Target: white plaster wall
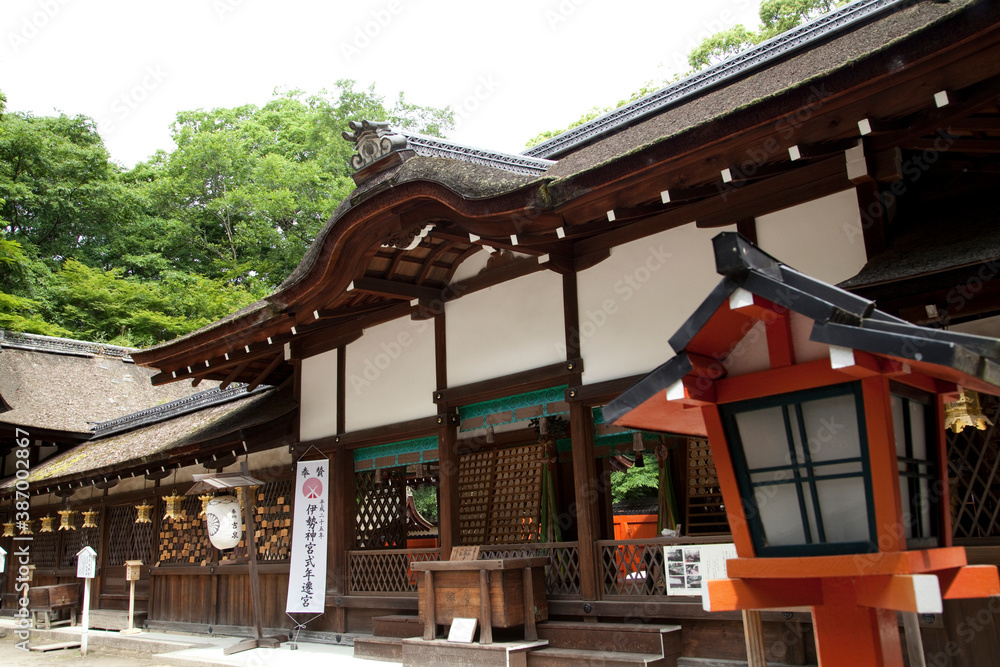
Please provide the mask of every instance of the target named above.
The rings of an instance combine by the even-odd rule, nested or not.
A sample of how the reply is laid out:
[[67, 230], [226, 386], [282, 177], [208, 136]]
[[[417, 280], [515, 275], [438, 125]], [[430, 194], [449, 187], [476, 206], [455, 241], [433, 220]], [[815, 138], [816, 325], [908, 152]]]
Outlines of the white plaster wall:
[[434, 326], [433, 321], [415, 321], [405, 317], [367, 329], [361, 339], [347, 346], [345, 415], [347, 432], [436, 415], [436, 406], [433, 402], [433, 393], [436, 388]]
[[463, 262], [456, 270], [452, 278], [452, 282], [458, 282], [477, 275], [480, 271], [486, 267], [490, 254], [485, 249], [481, 249]]
[[448, 386], [453, 387], [540, 367], [565, 360], [565, 342], [561, 275], [544, 270], [470, 294], [446, 304], [446, 323]]
[[711, 239], [720, 233], [734, 228], [699, 229], [692, 223], [613, 248], [610, 258], [578, 275], [581, 350], [584, 363], [584, 383], [589, 384], [647, 372], [674, 356], [667, 341], [708, 295], [721, 278], [715, 271], [714, 252]]
[[337, 434], [337, 350], [331, 350], [302, 360], [301, 365], [300, 437], [301, 441], [307, 441]]
[[756, 218], [758, 245], [781, 262], [805, 274], [832, 284], [837, 284], [857, 274], [867, 261], [861, 221], [855, 189], [850, 189]]
[[1000, 316], [989, 317], [957, 324], [949, 325], [949, 329], [956, 332], [993, 337], [1000, 337]]

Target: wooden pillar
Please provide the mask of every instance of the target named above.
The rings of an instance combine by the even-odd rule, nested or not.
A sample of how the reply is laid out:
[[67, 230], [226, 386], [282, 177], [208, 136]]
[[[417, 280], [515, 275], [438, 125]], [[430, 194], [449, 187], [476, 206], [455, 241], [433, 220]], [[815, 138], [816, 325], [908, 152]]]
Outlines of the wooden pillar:
[[[333, 451], [331, 481], [336, 480], [332, 485], [331, 494], [331, 520], [327, 555], [328, 581], [327, 594], [336, 597], [348, 595], [348, 551], [354, 547], [356, 534], [356, 520], [357, 512], [354, 485], [355, 479], [353, 453], [340, 444]], [[331, 619], [334, 632], [346, 633], [346, 609], [335, 605], [332, 610]]]
[[577, 403], [570, 403], [570, 418], [577, 532], [579, 547], [581, 595], [584, 600], [599, 600], [598, 556], [595, 542], [600, 539], [599, 518], [600, 482], [597, 476], [593, 439], [593, 422], [590, 406]]
[[854, 582], [850, 579], [832, 579], [823, 581], [823, 606], [812, 607], [813, 623], [817, 652], [820, 666], [847, 665], [862, 667], [903, 667], [902, 648], [895, 611], [862, 607], [858, 606], [854, 592]]
[[761, 619], [759, 610], [742, 610], [742, 615], [748, 663], [748, 667], [766, 667], [767, 663], [766, 659]]
[[[449, 560], [452, 548], [461, 544], [459, 524], [458, 465], [457, 442], [457, 428], [446, 420], [438, 430], [439, 468], [439, 480], [438, 493], [440, 556], [441, 560]], [[450, 414], [450, 409], [441, 411]]]

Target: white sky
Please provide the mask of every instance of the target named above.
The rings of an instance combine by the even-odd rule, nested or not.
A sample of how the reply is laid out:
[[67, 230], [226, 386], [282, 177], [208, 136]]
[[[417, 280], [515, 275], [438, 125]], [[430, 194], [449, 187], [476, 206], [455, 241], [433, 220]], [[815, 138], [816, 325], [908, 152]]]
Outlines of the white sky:
[[402, 90], [412, 104], [454, 107], [459, 125], [449, 138], [478, 147], [519, 153], [527, 139], [546, 129], [562, 128], [592, 107], [612, 105], [652, 79], [660, 80], [686, 70], [686, 53], [706, 35], [740, 22], [756, 26], [759, 0], [508, 0], [494, 4], [469, 0], [357, 0], [353, 2], [297, 0], [1, 0], [0, 89], [8, 98], [7, 109], [45, 115], [60, 112], [89, 115], [99, 122], [112, 158], [129, 167], [159, 149], [172, 150], [169, 129], [177, 111], [267, 102], [276, 86], [317, 92], [342, 78], [356, 79], [362, 88], [372, 83], [389, 102]]

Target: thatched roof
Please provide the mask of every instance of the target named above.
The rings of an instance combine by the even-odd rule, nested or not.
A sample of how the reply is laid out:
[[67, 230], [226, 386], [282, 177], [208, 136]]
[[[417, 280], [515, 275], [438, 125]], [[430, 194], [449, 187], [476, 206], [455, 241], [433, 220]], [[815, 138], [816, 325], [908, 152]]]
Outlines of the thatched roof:
[[[136, 366], [121, 348], [38, 336], [14, 335], [5, 332], [0, 339], [0, 397], [10, 409], [0, 413], [0, 422], [28, 429], [59, 431], [90, 437], [90, 423], [108, 421], [202, 391], [217, 384], [209, 383], [196, 389], [185, 383], [175, 383], [154, 387], [151, 383], [152, 370]], [[53, 340], [61, 344], [57, 347], [51, 345]]]
[[[95, 477], [142, 466], [160, 465], [181, 449], [230, 436], [244, 438], [244, 432], [290, 414], [295, 410], [296, 404], [292, 399], [290, 389], [266, 389], [231, 401], [123, 433], [88, 441], [34, 466], [28, 479], [29, 483], [74, 479], [85, 473], [92, 473]], [[0, 487], [5, 488], [13, 484], [13, 479], [7, 479]]]

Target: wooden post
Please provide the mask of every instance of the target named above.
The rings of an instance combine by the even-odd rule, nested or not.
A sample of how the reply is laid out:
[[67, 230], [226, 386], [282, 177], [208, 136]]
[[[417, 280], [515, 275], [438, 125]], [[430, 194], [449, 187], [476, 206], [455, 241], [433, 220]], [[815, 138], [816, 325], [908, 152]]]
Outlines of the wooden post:
[[914, 612], [901, 612], [904, 624], [904, 630], [909, 660], [909, 667], [926, 667], [925, 655], [923, 649], [920, 629], [919, 625], [918, 614]]
[[[452, 548], [461, 544], [459, 528], [459, 509], [458, 480], [459, 462], [457, 452], [457, 428], [446, 421], [438, 430], [439, 464], [439, 486], [438, 490], [439, 518], [440, 560], [446, 560], [450, 558]], [[440, 412], [450, 413], [450, 409], [444, 409]]]
[[[355, 474], [352, 454], [341, 445], [337, 445], [332, 457], [332, 471], [329, 479], [339, 482], [333, 484], [331, 492], [331, 522], [327, 555], [330, 578], [328, 594], [338, 597], [349, 594], [349, 571], [348, 552], [353, 548], [355, 539], [357, 508], [354, 488]], [[335, 605], [331, 611], [333, 632], [343, 633], [347, 630], [346, 609]]]
[[489, 577], [489, 571], [483, 568], [480, 572], [480, 638], [479, 643], [485, 645], [492, 644], [492, 618], [490, 600]]
[[523, 569], [523, 586], [525, 630], [525, 641], [536, 641], [538, 638], [535, 619], [536, 615], [535, 606], [533, 584], [533, 570], [530, 566]]
[[765, 652], [761, 619], [759, 610], [742, 610], [742, 614], [748, 662], [748, 667], [767, 667], [767, 662]]
[[426, 615], [423, 639], [429, 641], [434, 640], [436, 636], [436, 625], [435, 608], [436, 602], [433, 578], [433, 572], [427, 569], [424, 573], [426, 595]]
[[263, 636], [262, 613], [256, 554], [255, 523], [251, 498], [252, 494], [255, 493], [256, 487], [239, 487], [237, 491], [242, 503], [246, 528], [245, 540], [247, 551], [251, 593], [252, 614], [255, 636], [259, 641]]
[[89, 615], [90, 607], [91, 585], [92, 579], [89, 577], [85, 579], [85, 585], [81, 625], [82, 623], [81, 641], [80, 654], [85, 657], [87, 655], [88, 641]]
[[575, 493], [577, 534], [579, 547], [581, 596], [583, 600], [599, 600], [598, 571], [598, 559], [596, 551], [596, 542], [599, 538], [598, 506], [600, 495], [593, 449], [593, 421], [590, 407], [579, 403], [570, 403], [570, 419], [572, 446], [572, 459]]

